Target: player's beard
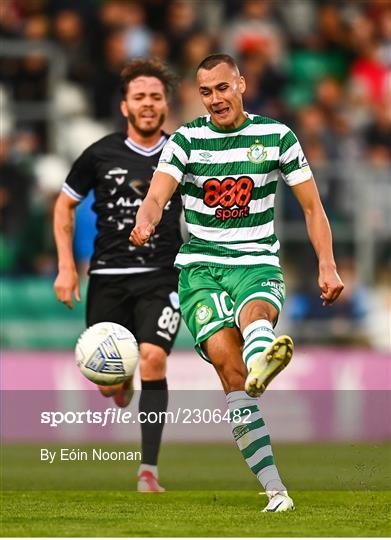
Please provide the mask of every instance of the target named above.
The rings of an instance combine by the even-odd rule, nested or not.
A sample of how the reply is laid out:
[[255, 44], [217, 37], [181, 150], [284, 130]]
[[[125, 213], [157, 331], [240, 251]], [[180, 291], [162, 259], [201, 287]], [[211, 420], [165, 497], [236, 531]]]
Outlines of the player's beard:
[[129, 111], [128, 112], [128, 121], [132, 126], [138, 134], [144, 137], [152, 136], [154, 134], [159, 131], [165, 120], [165, 114], [163, 113], [159, 116], [157, 124], [155, 126], [148, 129], [143, 129], [138, 125], [136, 116]]

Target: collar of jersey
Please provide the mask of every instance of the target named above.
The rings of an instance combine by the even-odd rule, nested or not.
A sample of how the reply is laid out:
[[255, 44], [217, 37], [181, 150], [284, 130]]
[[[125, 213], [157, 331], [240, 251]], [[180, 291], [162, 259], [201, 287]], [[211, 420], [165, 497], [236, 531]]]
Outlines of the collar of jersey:
[[124, 142], [129, 148], [135, 152], [144, 156], [151, 156], [161, 151], [167, 141], [166, 137], [163, 134], [155, 146], [151, 147], [144, 147], [137, 144], [132, 140], [128, 136]]
[[217, 127], [212, 123], [209, 115], [209, 120], [207, 123], [208, 127], [212, 130], [219, 133], [231, 133], [238, 132], [242, 130], [248, 126], [252, 121], [250, 117], [247, 117], [245, 121], [237, 128], [230, 129], [226, 129], [224, 130]]

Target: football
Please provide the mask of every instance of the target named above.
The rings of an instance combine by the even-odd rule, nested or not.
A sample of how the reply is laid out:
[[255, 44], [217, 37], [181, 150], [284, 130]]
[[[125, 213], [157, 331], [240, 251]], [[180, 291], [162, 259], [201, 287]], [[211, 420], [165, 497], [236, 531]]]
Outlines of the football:
[[118, 324], [110, 322], [102, 322], [89, 327], [82, 333], [77, 342], [75, 349], [75, 360], [77, 365], [84, 376], [95, 384], [102, 385], [113, 385], [121, 383], [134, 374], [139, 358], [139, 351], [137, 341], [133, 335], [129, 330]]

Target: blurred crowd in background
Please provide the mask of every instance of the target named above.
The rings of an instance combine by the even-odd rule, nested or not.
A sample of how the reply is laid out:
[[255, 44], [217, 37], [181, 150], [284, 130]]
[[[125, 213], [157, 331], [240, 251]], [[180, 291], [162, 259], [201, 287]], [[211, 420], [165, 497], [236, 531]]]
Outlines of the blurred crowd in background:
[[[286, 122], [297, 134], [313, 170], [334, 231], [336, 252], [347, 291], [332, 312], [320, 308], [316, 280], [316, 262], [307, 240], [301, 212], [288, 189], [281, 188], [278, 217], [290, 295], [287, 316], [294, 321], [337, 319], [335, 332], [366, 340], [367, 313], [385, 313], [391, 304], [389, 291], [390, 247], [391, 89], [391, 2], [385, 0], [2, 0], [0, 10], [0, 106], [2, 137], [0, 156], [0, 270], [8, 276], [35, 275], [53, 277], [56, 272], [56, 258], [51, 228], [52, 206], [73, 160], [91, 143], [113, 130], [125, 128], [117, 106], [120, 100], [119, 75], [124, 63], [135, 57], [155, 56], [167, 62], [181, 79], [165, 129], [170, 133], [182, 123], [205, 113], [194, 82], [195, 66], [212, 52], [227, 52], [235, 57], [246, 80], [245, 110]], [[94, 227], [89, 200], [79, 212], [75, 249], [81, 266], [85, 267], [91, 249], [87, 238]]]

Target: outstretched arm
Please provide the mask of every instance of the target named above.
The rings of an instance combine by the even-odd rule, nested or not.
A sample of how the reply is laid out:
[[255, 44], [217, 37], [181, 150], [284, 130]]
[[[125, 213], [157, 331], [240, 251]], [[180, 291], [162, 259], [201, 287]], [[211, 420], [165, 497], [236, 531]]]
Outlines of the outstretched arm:
[[73, 309], [72, 298], [72, 293], [76, 300], [80, 302], [80, 292], [79, 277], [76, 268], [73, 252], [73, 239], [75, 216], [75, 208], [78, 202], [67, 195], [63, 192], [61, 192], [56, 202], [54, 212], [54, 233], [58, 257], [58, 274], [54, 283], [55, 293], [59, 301], [65, 304], [69, 309]]
[[332, 236], [328, 220], [324, 211], [314, 179], [312, 177], [310, 180], [291, 187], [304, 212], [308, 234], [317, 255], [319, 263], [319, 276], [318, 283], [321, 290], [321, 296], [324, 306], [332, 304], [338, 297], [342, 291], [344, 286], [337, 272], [336, 265], [334, 258], [332, 244]]
[[139, 209], [136, 216], [136, 224], [130, 235], [129, 239], [135, 246], [143, 246], [155, 232], [155, 228], [159, 223], [162, 217], [163, 210], [167, 203], [171, 198], [178, 186], [177, 180], [169, 174], [157, 171], [154, 175], [149, 188], [147, 195]]

